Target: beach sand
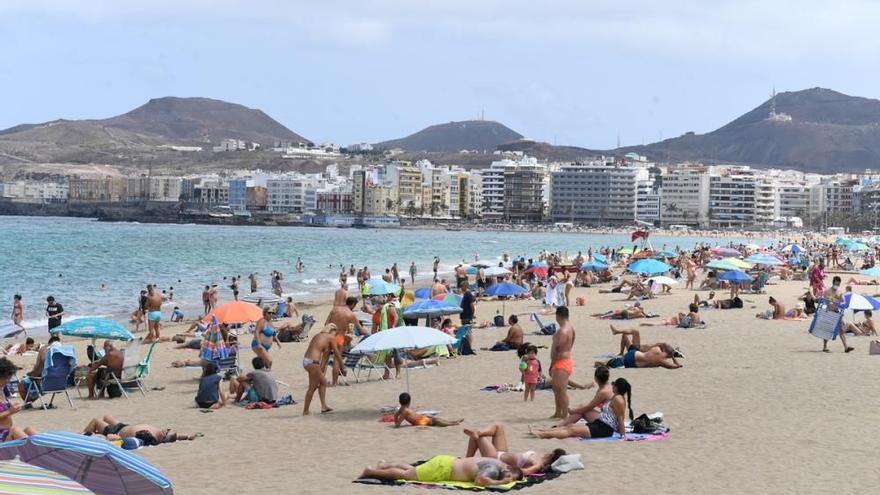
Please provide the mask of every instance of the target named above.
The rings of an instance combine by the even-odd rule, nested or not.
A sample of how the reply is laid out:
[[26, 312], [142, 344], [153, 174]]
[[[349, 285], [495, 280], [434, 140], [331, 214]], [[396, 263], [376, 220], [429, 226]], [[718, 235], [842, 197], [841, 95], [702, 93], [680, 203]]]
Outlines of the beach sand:
[[[707, 329], [642, 328], [643, 341], [665, 341], [680, 347], [686, 356], [683, 369], [612, 370], [612, 378], [623, 376], [633, 384], [633, 408], [636, 414], [662, 411], [672, 434], [665, 440], [650, 443], [537, 440], [526, 436], [528, 424], [550, 424], [554, 396], [548, 391], [538, 391], [535, 403], [523, 403], [521, 393], [494, 393], [479, 391], [486, 384], [518, 381], [517, 359], [514, 352], [487, 352], [442, 361], [439, 367], [410, 370], [413, 405], [440, 411], [443, 418], [465, 418], [465, 426], [478, 427], [496, 419], [507, 426], [511, 451], [561, 449], [582, 455], [585, 469], [527, 489], [527, 493], [857, 493], [873, 491], [879, 479], [874, 456], [880, 447], [874, 424], [880, 401], [875, 372], [880, 356], [868, 356], [869, 337], [852, 338], [856, 351], [845, 355], [839, 342], [832, 342], [830, 354], [821, 353], [821, 341], [807, 334], [808, 322], [774, 322], [754, 319], [754, 314], [767, 308], [767, 295], [746, 295], [744, 310], [704, 310]], [[194, 441], [137, 450], [173, 480], [177, 494], [242, 493], [403, 493], [412, 489], [351, 484], [364, 467], [380, 460], [411, 463], [443, 452], [463, 456], [467, 440], [459, 428], [394, 428], [378, 421], [381, 406], [396, 403], [397, 394], [405, 390], [405, 380], [363, 383], [329, 389], [328, 400], [335, 413], [301, 417], [301, 403], [308, 380], [300, 364], [307, 343], [286, 344], [271, 351], [276, 377], [300, 404], [266, 411], [249, 411], [234, 405], [205, 415], [193, 406], [199, 370], [169, 368], [171, 360], [197, 357], [195, 351], [173, 350], [170, 343], [158, 347], [147, 387], [162, 386], [166, 389], [124, 399], [90, 401], [74, 399], [76, 410], [71, 410], [62, 398], [56, 398], [57, 410], [25, 411], [14, 417], [16, 426], [79, 431], [91, 417], [109, 413], [126, 422], [147, 422], [206, 434]], [[573, 296], [586, 296], [586, 307], [571, 307], [575, 331], [576, 380], [589, 382], [595, 357], [617, 350], [619, 338], [610, 334], [608, 322], [592, 318], [587, 314], [624, 306], [621, 294], [598, 295], [596, 289], [574, 288]], [[666, 317], [684, 309], [695, 293], [679, 289], [644, 303], [645, 308]], [[767, 289], [790, 309], [806, 282], [782, 282]], [[506, 329], [475, 330], [477, 348], [503, 338]], [[527, 313], [540, 309], [538, 302], [508, 302], [507, 313]], [[479, 302], [478, 319], [489, 320], [502, 305], [496, 302]], [[588, 401], [593, 393], [589, 391], [571, 391], [573, 405]], [[330, 307], [319, 305], [305, 310], [323, 322]], [[549, 346], [551, 337], [527, 336], [528, 341]], [[550, 349], [540, 349], [538, 356], [547, 371]], [[250, 370], [250, 347], [242, 351], [244, 370]], [[520, 320], [528, 332], [537, 327], [525, 317]], [[647, 320], [616, 322], [625, 328]], [[19, 358], [15, 361], [26, 367], [32, 358]], [[168, 326], [162, 332], [170, 336], [176, 327]]]

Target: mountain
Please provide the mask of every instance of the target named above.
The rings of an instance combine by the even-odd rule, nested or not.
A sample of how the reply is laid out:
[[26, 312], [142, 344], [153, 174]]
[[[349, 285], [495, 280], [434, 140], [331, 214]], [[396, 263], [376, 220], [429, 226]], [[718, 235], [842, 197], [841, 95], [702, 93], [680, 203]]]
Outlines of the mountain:
[[[820, 173], [831, 173], [880, 167], [880, 100], [849, 96], [829, 89], [813, 88], [799, 91], [779, 93], [756, 108], [718, 129], [706, 134], [689, 134], [647, 145], [622, 148], [615, 153], [637, 152], [659, 161], [677, 161], [696, 160], [791, 168]], [[775, 117], [771, 117], [771, 109], [775, 105]]]
[[441, 152], [457, 152], [463, 150], [475, 150], [491, 153], [501, 144], [522, 139], [523, 136], [500, 123], [494, 121], [470, 120], [433, 125], [403, 138], [381, 142], [373, 145], [377, 148], [388, 149], [398, 148], [410, 151]]
[[518, 141], [502, 144], [496, 148], [501, 151], [520, 151], [527, 155], [543, 160], [566, 162], [580, 161], [593, 159], [600, 155], [609, 153], [574, 146], [554, 145], [544, 142], [523, 139]]

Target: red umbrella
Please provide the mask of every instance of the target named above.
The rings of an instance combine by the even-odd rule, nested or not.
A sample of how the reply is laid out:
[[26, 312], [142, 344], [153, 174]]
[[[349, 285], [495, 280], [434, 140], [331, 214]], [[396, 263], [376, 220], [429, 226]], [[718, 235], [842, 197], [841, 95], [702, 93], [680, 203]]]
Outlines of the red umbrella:
[[532, 273], [536, 275], [541, 278], [545, 278], [548, 273], [548, 268], [544, 266], [533, 266], [525, 270], [526, 273]]

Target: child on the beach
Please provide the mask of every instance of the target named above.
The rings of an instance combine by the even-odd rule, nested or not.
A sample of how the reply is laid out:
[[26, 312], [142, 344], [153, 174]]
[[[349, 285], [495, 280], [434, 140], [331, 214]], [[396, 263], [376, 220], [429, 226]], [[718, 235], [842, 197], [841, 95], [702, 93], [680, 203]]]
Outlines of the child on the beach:
[[411, 401], [411, 397], [409, 393], [401, 393], [399, 396], [400, 407], [394, 416], [395, 427], [400, 427], [404, 421], [409, 423], [414, 426], [426, 426], [443, 427], [459, 425], [464, 419], [450, 421], [435, 417], [417, 414], [410, 409]]
[[541, 377], [541, 366], [540, 362], [537, 358], [537, 347], [533, 345], [529, 345], [525, 350], [525, 354], [520, 363], [520, 369], [522, 373], [522, 378], [524, 385], [524, 401], [534, 401], [535, 390]]

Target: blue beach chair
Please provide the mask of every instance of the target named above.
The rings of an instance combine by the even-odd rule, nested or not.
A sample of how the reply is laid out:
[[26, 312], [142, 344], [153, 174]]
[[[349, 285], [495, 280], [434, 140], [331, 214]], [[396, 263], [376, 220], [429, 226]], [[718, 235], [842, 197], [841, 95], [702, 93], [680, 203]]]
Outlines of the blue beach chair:
[[825, 340], [835, 340], [841, 331], [844, 313], [831, 310], [824, 299], [817, 300], [817, 309], [814, 315], [809, 329], [809, 333], [818, 338]]

